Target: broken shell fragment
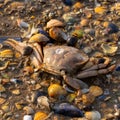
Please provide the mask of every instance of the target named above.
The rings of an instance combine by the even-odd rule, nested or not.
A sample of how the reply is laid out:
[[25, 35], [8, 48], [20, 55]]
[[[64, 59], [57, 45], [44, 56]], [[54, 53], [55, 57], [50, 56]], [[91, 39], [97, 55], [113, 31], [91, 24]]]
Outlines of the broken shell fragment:
[[86, 94], [83, 94], [82, 96], [82, 100], [83, 104], [88, 105], [89, 105], [94, 102], [95, 98], [95, 96], [90, 93]]
[[49, 41], [49, 38], [48, 38], [44, 35], [40, 33], [34, 35], [29, 39], [29, 43], [33, 43], [36, 42], [40, 43], [41, 42], [45, 42]]
[[51, 97], [57, 97], [61, 95], [65, 95], [66, 93], [65, 89], [61, 86], [58, 84], [51, 84], [48, 89], [48, 95]]
[[87, 120], [101, 120], [101, 114], [97, 111], [89, 111], [91, 112], [86, 112], [85, 114], [85, 118], [87, 118]]
[[38, 105], [45, 107], [49, 109], [49, 101], [48, 103], [49, 99], [45, 96], [41, 96], [37, 98], [37, 101]]
[[118, 48], [117, 46], [111, 46], [107, 44], [102, 43], [104, 44], [101, 45], [102, 51], [103, 49], [104, 54], [109, 55], [114, 55]]
[[89, 92], [96, 97], [102, 95], [103, 94], [103, 90], [98, 86], [92, 86], [89, 88]]
[[104, 14], [107, 10], [107, 8], [103, 6], [98, 6], [94, 9], [95, 13], [100, 14]]
[[26, 111], [26, 114], [34, 114], [34, 110], [29, 106], [26, 106], [22, 109]]
[[47, 118], [48, 115], [44, 112], [37, 112], [36, 114], [35, 112], [34, 120], [45, 120], [43, 119]]
[[0, 52], [0, 57], [6, 57], [10, 58], [13, 57], [14, 54], [12, 50], [8, 49], [5, 50], [1, 51]]
[[46, 28], [59, 27], [64, 27], [64, 24], [60, 21], [56, 19], [51, 19], [51, 20], [47, 22], [47, 24]]

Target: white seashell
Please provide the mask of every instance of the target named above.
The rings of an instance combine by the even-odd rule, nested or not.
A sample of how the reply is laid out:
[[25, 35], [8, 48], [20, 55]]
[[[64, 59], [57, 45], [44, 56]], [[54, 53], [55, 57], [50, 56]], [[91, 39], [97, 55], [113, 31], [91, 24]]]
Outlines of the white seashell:
[[89, 111], [91, 112], [86, 112], [85, 114], [85, 118], [87, 118], [89, 120], [101, 120], [101, 114], [97, 111]]
[[32, 120], [32, 116], [28, 115], [24, 115], [23, 120]]

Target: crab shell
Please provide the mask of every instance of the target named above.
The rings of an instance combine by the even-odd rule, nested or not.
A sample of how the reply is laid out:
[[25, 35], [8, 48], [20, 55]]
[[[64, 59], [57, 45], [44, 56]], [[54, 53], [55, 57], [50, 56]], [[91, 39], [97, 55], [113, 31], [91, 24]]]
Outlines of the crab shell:
[[49, 71], [53, 72], [51, 73], [61, 74], [59, 73], [63, 70], [68, 74], [72, 75], [72, 74], [76, 73], [76, 71], [82, 67], [89, 59], [88, 56], [81, 51], [73, 47], [63, 46], [53, 46], [49, 47], [45, 47], [44, 50], [43, 68], [48, 70]]

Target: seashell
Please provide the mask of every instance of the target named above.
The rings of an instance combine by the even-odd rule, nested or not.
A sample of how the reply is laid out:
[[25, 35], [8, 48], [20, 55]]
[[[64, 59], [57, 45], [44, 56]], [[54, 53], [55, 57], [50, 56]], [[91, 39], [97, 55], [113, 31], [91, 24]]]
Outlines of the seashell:
[[16, 90], [12, 90], [12, 94], [16, 95], [20, 95], [20, 90], [18, 89], [14, 89]]
[[41, 105], [44, 106], [49, 109], [49, 101], [48, 103], [49, 99], [45, 96], [41, 96], [37, 98], [37, 102], [39, 106], [40, 105], [41, 107]]
[[88, 19], [82, 19], [80, 23], [82, 27], [84, 27], [88, 25]]
[[46, 95], [47, 94], [43, 91], [35, 91], [31, 93], [31, 102], [33, 103], [37, 102], [37, 98], [40, 96]]
[[13, 57], [14, 54], [12, 50], [8, 49], [5, 50], [1, 51], [0, 52], [0, 57], [6, 57], [10, 58]]
[[23, 120], [32, 120], [32, 116], [30, 115], [24, 115]]
[[48, 115], [44, 112], [37, 112], [36, 114], [35, 112], [34, 119], [35, 120], [45, 120], [43, 119], [47, 118]]
[[103, 94], [103, 90], [98, 86], [92, 86], [89, 88], [89, 92], [96, 97], [102, 95]]
[[0, 85], [0, 93], [3, 92], [7, 91], [6, 90], [5, 87], [1, 84]]
[[64, 24], [60, 21], [56, 19], [51, 19], [51, 20], [47, 22], [47, 24], [46, 28], [59, 27], [64, 27]]
[[15, 106], [18, 110], [20, 110], [24, 107], [23, 106], [21, 103], [17, 102], [16, 101]]
[[82, 111], [80, 109], [73, 105], [69, 103], [58, 103], [60, 104], [56, 104], [52, 106], [51, 107], [54, 112], [54, 113], [59, 114], [61, 114], [65, 116], [74, 117], [83, 117], [84, 115]]
[[25, 68], [24, 66], [23, 73], [24, 71], [26, 75], [32, 74], [34, 71], [33, 67], [30, 66], [26, 66]]
[[77, 36], [75, 37], [82, 38], [84, 34], [84, 32], [82, 30], [76, 30], [72, 32], [72, 36]]
[[62, 17], [66, 23], [72, 24], [76, 22], [75, 18], [74, 20], [75, 15], [71, 13], [66, 13], [65, 15], [64, 13]]
[[1, 106], [1, 109], [5, 112], [9, 112], [10, 111], [10, 107], [9, 104], [5, 104]]
[[83, 94], [82, 96], [82, 100], [83, 104], [88, 105], [89, 105], [94, 102], [95, 98], [95, 96], [94, 96], [90, 93], [86, 93], [88, 94]]
[[67, 101], [70, 102], [71, 102], [76, 98], [76, 94], [69, 94], [67, 97]]
[[87, 19], [88, 17], [88, 19], [92, 18], [92, 13], [90, 11], [86, 11], [85, 14]]
[[106, 27], [108, 27], [109, 23], [110, 22], [103, 22], [103, 26]]
[[0, 98], [0, 104], [1, 106], [4, 102], [5, 104], [6, 99], [1, 97]]
[[96, 7], [95, 7], [94, 11], [96, 12], [94, 13], [100, 14], [104, 14], [107, 10], [108, 9], [104, 6], [98, 6]]
[[49, 41], [49, 38], [44, 35], [40, 33], [33, 35], [29, 40], [28, 42], [31, 43], [38, 42], [38, 43], [42, 42], [46, 42]]
[[48, 89], [48, 95], [51, 97], [57, 97], [61, 95], [65, 95], [66, 93], [65, 89], [63, 89], [63, 87], [58, 84], [51, 84]]
[[66, 33], [62, 31], [62, 29], [54, 27], [50, 29], [49, 32], [50, 37], [55, 40], [59, 42], [65, 42], [68, 38], [66, 34], [64, 34]]
[[111, 46], [107, 44], [103, 43], [102, 45], [101, 43], [101, 47], [104, 53], [104, 54], [109, 55], [114, 55], [115, 53], [118, 49], [118, 47], [116, 46]]
[[114, 4], [115, 5], [111, 7], [111, 11], [120, 11], [120, 3], [118, 2]]
[[26, 114], [30, 115], [28, 114], [34, 114], [34, 110], [30, 107], [28, 106], [26, 106], [22, 109], [26, 111]]
[[85, 118], [87, 118], [89, 120], [101, 120], [101, 114], [97, 111], [92, 111], [88, 112], [85, 112]]
[[83, 8], [84, 5], [80, 2], [76, 2], [73, 6], [74, 9], [79, 9]]

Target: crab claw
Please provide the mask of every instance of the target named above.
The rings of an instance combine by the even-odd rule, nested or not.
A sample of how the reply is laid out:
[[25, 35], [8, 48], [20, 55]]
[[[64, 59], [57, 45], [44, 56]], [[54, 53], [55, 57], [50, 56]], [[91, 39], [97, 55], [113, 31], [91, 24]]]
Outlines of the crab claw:
[[37, 43], [32, 44], [21, 42], [16, 41], [13, 39], [9, 39], [3, 43], [7, 44], [11, 46], [17, 51], [21, 53], [21, 55], [25, 56], [29, 56], [32, 64], [34, 67], [38, 69], [39, 66], [39, 69], [42, 64], [43, 60], [43, 55], [41, 46]]
[[24, 54], [24, 50], [26, 46], [26, 43], [19, 42], [13, 39], [9, 39], [3, 42], [6, 44], [12, 46], [15, 50], [19, 52], [23, 55]]

